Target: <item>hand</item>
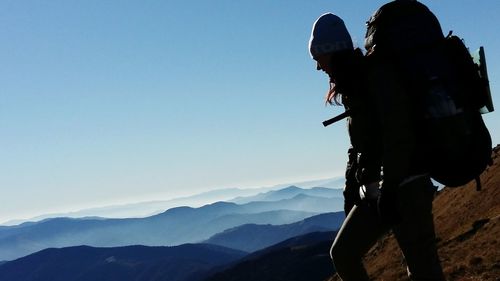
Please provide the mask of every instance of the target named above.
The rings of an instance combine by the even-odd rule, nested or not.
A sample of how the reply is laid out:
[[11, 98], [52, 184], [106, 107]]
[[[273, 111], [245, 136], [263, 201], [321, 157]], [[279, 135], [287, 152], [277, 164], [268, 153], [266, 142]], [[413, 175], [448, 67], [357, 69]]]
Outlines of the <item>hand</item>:
[[398, 224], [401, 220], [399, 209], [399, 204], [397, 190], [393, 188], [392, 189], [387, 187], [382, 187], [377, 203], [377, 208], [378, 214], [382, 222], [390, 226]]
[[344, 209], [346, 216], [348, 215], [350, 211], [354, 206], [354, 205], [358, 205], [361, 201], [361, 199], [359, 195], [359, 186], [355, 185], [346, 185], [343, 192], [344, 198]]
[[372, 182], [361, 186], [359, 190], [359, 195], [361, 200], [366, 200], [369, 202], [377, 201], [380, 194], [380, 186], [379, 182]]
[[377, 204], [380, 193], [380, 186], [379, 182], [372, 182], [361, 186], [359, 190], [359, 194], [360, 198], [365, 205], [374, 210], [377, 212]]

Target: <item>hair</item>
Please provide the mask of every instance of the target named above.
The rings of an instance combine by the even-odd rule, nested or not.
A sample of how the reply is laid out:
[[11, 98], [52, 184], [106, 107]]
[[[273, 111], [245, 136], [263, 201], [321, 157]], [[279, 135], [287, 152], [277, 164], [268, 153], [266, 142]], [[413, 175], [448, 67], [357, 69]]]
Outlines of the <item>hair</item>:
[[325, 105], [342, 105], [341, 96], [340, 92], [336, 91], [335, 83], [331, 78], [329, 84], [329, 89], [325, 97]]
[[[361, 67], [360, 63], [363, 53], [361, 49], [357, 48], [353, 50], [343, 51], [333, 54], [330, 63], [331, 66], [338, 71], [342, 71], [343, 73], [347, 73], [348, 76], [353, 75], [359, 75], [361, 71], [358, 67]], [[343, 105], [343, 95], [346, 93], [342, 93], [337, 90], [337, 82], [335, 81], [335, 77], [330, 77], [329, 85], [329, 89], [325, 96], [325, 105]], [[350, 81], [348, 83], [352, 81], [352, 77], [348, 77]]]

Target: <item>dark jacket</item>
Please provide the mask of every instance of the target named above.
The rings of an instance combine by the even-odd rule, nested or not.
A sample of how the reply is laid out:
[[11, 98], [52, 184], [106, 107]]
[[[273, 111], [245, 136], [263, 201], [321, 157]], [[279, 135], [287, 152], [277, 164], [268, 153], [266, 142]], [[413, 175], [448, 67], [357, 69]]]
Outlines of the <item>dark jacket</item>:
[[381, 181], [382, 148], [380, 132], [381, 132], [377, 109], [373, 94], [368, 88], [366, 68], [366, 58], [362, 56], [361, 61], [357, 67], [359, 70], [357, 75], [350, 75], [351, 81], [348, 81], [349, 87], [344, 87], [344, 91], [342, 94], [342, 102], [346, 110], [350, 110], [351, 114], [347, 119], [347, 126], [350, 138], [351, 146], [348, 150], [348, 161], [345, 174], [346, 180], [344, 194], [346, 202], [346, 214], [359, 199], [359, 186], [375, 182]]
[[363, 58], [361, 75], [357, 75], [351, 83], [352, 87], [343, 94], [343, 103], [346, 109], [352, 109], [352, 114], [347, 121], [351, 145], [348, 151], [349, 160], [346, 169], [346, 185], [344, 193], [347, 201], [358, 198], [359, 186], [381, 180], [381, 171], [383, 166], [383, 188], [394, 189], [405, 179], [416, 174], [425, 173], [419, 139], [415, 112], [416, 108], [412, 98], [413, 94], [398, 71], [397, 67], [385, 58], [371, 55]]

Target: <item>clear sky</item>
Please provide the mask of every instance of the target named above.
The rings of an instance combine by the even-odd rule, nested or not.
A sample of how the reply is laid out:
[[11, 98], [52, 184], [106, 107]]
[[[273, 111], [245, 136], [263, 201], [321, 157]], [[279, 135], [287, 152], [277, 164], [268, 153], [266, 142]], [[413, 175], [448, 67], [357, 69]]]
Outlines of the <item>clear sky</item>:
[[[334, 12], [344, 19], [357, 46], [362, 46], [366, 20], [384, 1], [365, 0], [337, 1], [313, 0], [222, 0], [200, 1], [172, 0], [72, 0], [0, 0], [0, 222], [52, 212], [71, 211], [93, 206], [158, 199], [166, 199], [213, 189], [231, 187], [256, 187], [281, 183], [338, 176], [343, 172], [348, 142], [345, 125], [340, 124], [324, 129], [320, 122], [342, 111], [340, 107], [324, 107], [323, 97], [328, 87], [325, 75], [316, 71], [307, 49], [311, 26], [315, 19], [324, 12]], [[498, 0], [423, 1], [431, 8], [441, 21], [444, 32], [450, 30], [464, 38], [472, 50], [485, 45], [492, 90], [498, 111], [484, 116], [496, 143], [500, 143], [500, 41], [498, 36], [500, 4]]]

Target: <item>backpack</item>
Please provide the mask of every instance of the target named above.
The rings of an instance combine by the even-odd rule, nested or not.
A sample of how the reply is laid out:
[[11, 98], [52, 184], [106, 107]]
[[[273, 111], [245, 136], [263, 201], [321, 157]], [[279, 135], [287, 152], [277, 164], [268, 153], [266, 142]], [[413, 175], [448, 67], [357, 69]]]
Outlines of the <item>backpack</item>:
[[478, 66], [473, 60], [467, 48], [461, 39], [451, 33], [444, 37], [439, 22], [433, 13], [424, 5], [414, 0], [396, 0], [384, 5], [376, 11], [367, 23], [367, 32], [365, 38], [365, 46], [368, 55], [377, 54], [392, 61], [401, 71], [404, 81], [417, 107], [415, 111], [419, 138], [423, 149], [425, 165], [433, 179], [446, 186], [453, 187], [461, 186], [475, 179], [480, 190], [479, 176], [491, 162], [492, 141], [481, 115], [480, 109], [486, 107], [491, 111], [493, 110], [484, 64], [481, 76]]

